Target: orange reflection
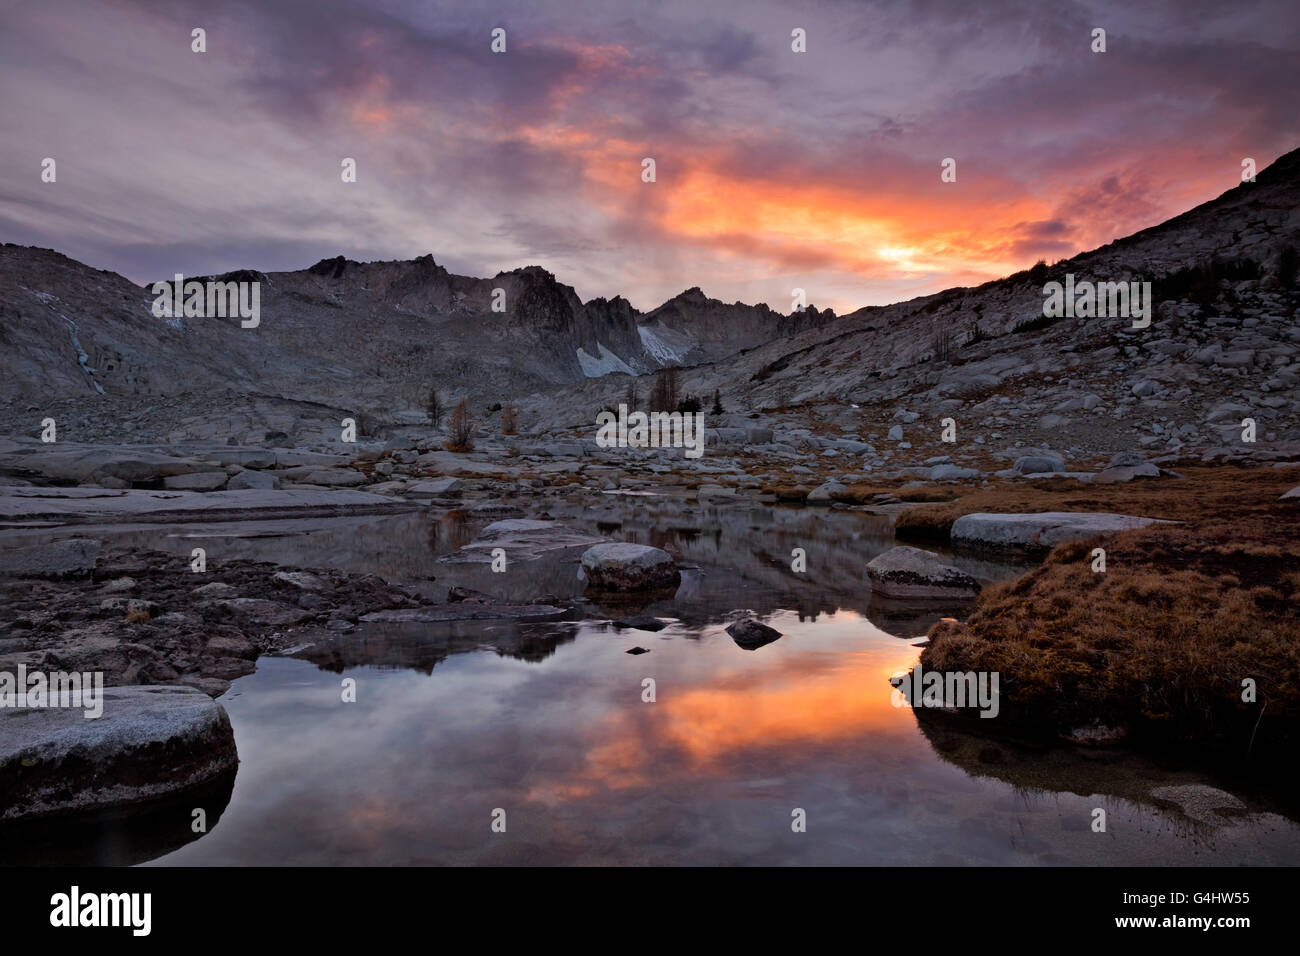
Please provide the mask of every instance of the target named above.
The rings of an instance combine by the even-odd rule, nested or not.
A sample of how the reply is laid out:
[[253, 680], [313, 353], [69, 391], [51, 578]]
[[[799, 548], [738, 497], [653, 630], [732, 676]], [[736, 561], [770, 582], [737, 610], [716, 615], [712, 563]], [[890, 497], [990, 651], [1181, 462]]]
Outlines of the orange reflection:
[[893, 706], [888, 678], [913, 666], [919, 651], [905, 644], [874, 646], [856, 652], [773, 657], [771, 666], [755, 670], [746, 666], [721, 679], [715, 670], [695, 685], [682, 686], [680, 674], [661, 684], [655, 705], [639, 704], [610, 713], [598, 726], [583, 767], [568, 779], [549, 780], [533, 785], [528, 798], [545, 802], [590, 797], [604, 790], [620, 790], [663, 783], [669, 777], [696, 777], [723, 770], [722, 763], [746, 752], [775, 748], [787, 751], [847, 742], [866, 735], [909, 739], [915, 732], [910, 710]]

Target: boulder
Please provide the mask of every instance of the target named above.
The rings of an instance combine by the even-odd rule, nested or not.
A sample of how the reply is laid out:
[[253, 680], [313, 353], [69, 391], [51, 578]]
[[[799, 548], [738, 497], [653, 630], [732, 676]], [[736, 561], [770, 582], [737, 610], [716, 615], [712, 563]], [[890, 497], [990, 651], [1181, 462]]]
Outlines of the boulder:
[[1032, 455], [1019, 457], [1014, 463], [1013, 467], [1016, 473], [1022, 475], [1060, 472], [1064, 471], [1064, 463], [1061, 459], [1040, 455]]
[[164, 487], [171, 490], [179, 490], [205, 492], [220, 490], [226, 487], [229, 477], [223, 470], [216, 472], [194, 472], [180, 475], [168, 476], [163, 479]]
[[463, 482], [452, 476], [420, 481], [408, 486], [405, 490], [407, 497], [424, 498], [441, 497], [460, 494], [463, 488]]
[[760, 444], [769, 444], [773, 442], [774, 436], [773, 429], [761, 427], [751, 427], [746, 430], [746, 443], [751, 445]]
[[1291, 489], [1280, 496], [1279, 500], [1291, 500], [1300, 499], [1300, 486]]
[[832, 479], [812, 490], [807, 496], [806, 501], [811, 504], [830, 504], [836, 496], [844, 494], [848, 490], [846, 486], [836, 480]]
[[1114, 455], [1108, 463], [1108, 467], [1125, 467], [1141, 465], [1146, 461], [1140, 453], [1132, 451], [1124, 451]]
[[581, 565], [591, 587], [619, 591], [639, 590], [675, 585], [681, 579], [674, 560], [666, 551], [649, 546], [623, 542], [607, 542], [590, 548], [582, 554]]
[[783, 636], [781, 632], [769, 626], [750, 618], [746, 618], [729, 625], [726, 630], [736, 644], [746, 650], [755, 650], [777, 640]]
[[967, 599], [976, 595], [982, 587], [974, 578], [947, 563], [931, 552], [908, 546], [897, 546], [875, 558], [867, 564], [867, 572], [874, 592], [884, 597], [911, 599]]
[[254, 470], [244, 470], [231, 477], [225, 487], [231, 490], [254, 489], [278, 489], [280, 485], [280, 479], [274, 475]]
[[891, 441], [903, 441], [903, 430], [901, 425], [894, 425], [889, 430], [887, 434], [887, 439]]
[[88, 719], [81, 708], [0, 709], [0, 822], [128, 806], [187, 790], [236, 769], [237, 757], [233, 732], [225, 708], [201, 691], [186, 687], [153, 685], [104, 688], [101, 717]]
[[310, 472], [301, 479], [305, 483], [329, 488], [340, 487], [354, 487], [366, 483], [367, 479], [363, 473], [349, 468], [333, 468], [329, 469], [317, 469]]
[[1065, 541], [1091, 537], [1098, 534], [1130, 530], [1160, 523], [1173, 523], [1151, 518], [1105, 513], [1046, 512], [1035, 514], [1000, 514], [978, 513], [961, 516], [952, 524], [951, 537], [954, 545], [980, 549], [1040, 551], [1048, 550]]
[[1110, 466], [1094, 476], [1093, 482], [1099, 484], [1128, 482], [1136, 478], [1156, 478], [1161, 476], [1161, 470], [1156, 466], [1145, 462], [1139, 465], [1129, 466]]
[[933, 466], [927, 474], [930, 481], [945, 480], [957, 480], [978, 477], [980, 472], [975, 469], [958, 466], [950, 463], [943, 463]]

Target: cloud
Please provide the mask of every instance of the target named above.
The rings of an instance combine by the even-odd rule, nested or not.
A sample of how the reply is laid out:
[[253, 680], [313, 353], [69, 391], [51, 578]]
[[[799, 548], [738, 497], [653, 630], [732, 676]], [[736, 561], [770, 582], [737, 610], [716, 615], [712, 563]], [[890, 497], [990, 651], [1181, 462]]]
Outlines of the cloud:
[[[839, 311], [998, 275], [1085, 250], [1178, 213], [1231, 187], [1247, 154], [1262, 167], [1300, 140], [1290, 89], [1300, 71], [1300, 53], [1284, 40], [1300, 23], [1295, 5], [1278, 0], [1219, 7], [1166, 3], [1134, 8], [1106, 3], [823, 2], [793, 9], [776, 1], [725, 5], [541, 0], [484, 12], [468, 4], [278, 0], [211, 5], [194, 0], [52, 0], [15, 8], [0, 39], [0, 82], [25, 94], [2, 102], [0, 225], [7, 239], [49, 245], [140, 280], [158, 275], [304, 266], [325, 254], [402, 259], [429, 252], [450, 268], [482, 275], [528, 263], [543, 264], [586, 296], [622, 294], [645, 310], [666, 290], [695, 285], [728, 302], [767, 288], [769, 305], [785, 309], [792, 283]], [[59, 184], [41, 184], [34, 169], [51, 154], [60, 162]], [[191, 53], [188, 34], [198, 24], [208, 30], [208, 53]], [[808, 30], [808, 54], [789, 49], [793, 26]], [[1108, 52], [1090, 52], [1091, 28], [1107, 28]], [[358, 183], [340, 182], [341, 158], [357, 159]], [[506, 28], [508, 53], [491, 53], [490, 30]], [[940, 183], [939, 162], [957, 159], [957, 183]], [[657, 160], [658, 182], [640, 181], [645, 156]]]

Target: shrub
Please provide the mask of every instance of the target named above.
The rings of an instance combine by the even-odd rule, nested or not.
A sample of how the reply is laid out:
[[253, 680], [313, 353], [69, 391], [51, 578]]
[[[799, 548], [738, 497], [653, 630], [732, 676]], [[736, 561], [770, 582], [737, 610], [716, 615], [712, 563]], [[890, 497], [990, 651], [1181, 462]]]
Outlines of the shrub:
[[668, 366], [659, 370], [649, 401], [651, 411], [671, 412], [677, 407], [679, 400], [677, 379], [675, 366]]
[[440, 396], [436, 388], [430, 388], [425, 401], [425, 410], [431, 424], [435, 427], [439, 427], [445, 410]]
[[514, 435], [518, 433], [518, 421], [517, 410], [513, 402], [505, 404], [501, 417], [501, 425], [502, 433], [508, 435]]
[[467, 399], [462, 399], [452, 411], [449, 422], [450, 437], [444, 446], [449, 450], [457, 452], [467, 452], [473, 450], [472, 438], [475, 428], [468, 409]]

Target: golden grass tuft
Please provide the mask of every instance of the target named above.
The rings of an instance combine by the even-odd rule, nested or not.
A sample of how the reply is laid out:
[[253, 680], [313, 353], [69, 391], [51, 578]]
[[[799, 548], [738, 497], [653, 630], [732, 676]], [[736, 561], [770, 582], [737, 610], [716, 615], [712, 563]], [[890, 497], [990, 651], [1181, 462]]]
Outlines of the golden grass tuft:
[[[1161, 487], [1092, 489], [1097, 500], [1065, 507], [1033, 492], [1018, 510], [1105, 510], [1181, 518], [1182, 525], [1154, 527], [1058, 545], [1039, 568], [1018, 579], [983, 590], [968, 621], [941, 623], [933, 628], [921, 661], [924, 669], [998, 671], [1005, 717], [1044, 732], [1060, 732], [1095, 721], [1131, 726], [1139, 734], [1201, 746], [1226, 745], [1236, 750], [1295, 738], [1300, 715], [1300, 509], [1277, 501], [1280, 486], [1275, 469], [1231, 470]], [[951, 515], [1009, 503], [1006, 490], [991, 495], [972, 494], [949, 506], [930, 506]], [[1097, 545], [1106, 548], [1106, 572], [1093, 572], [1091, 553]], [[1257, 703], [1242, 701], [1244, 679], [1256, 682]], [[1073, 491], [1060, 496], [1077, 502]]]

